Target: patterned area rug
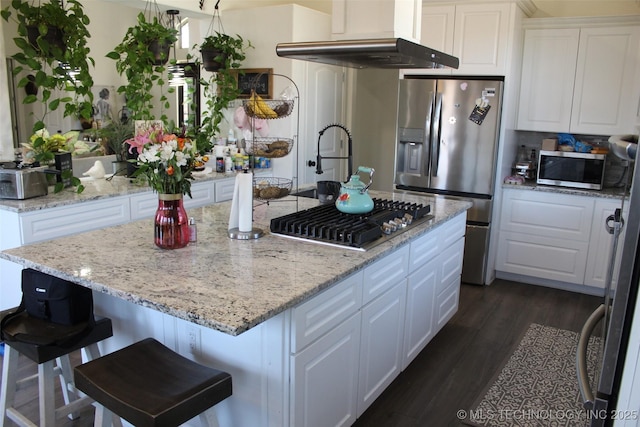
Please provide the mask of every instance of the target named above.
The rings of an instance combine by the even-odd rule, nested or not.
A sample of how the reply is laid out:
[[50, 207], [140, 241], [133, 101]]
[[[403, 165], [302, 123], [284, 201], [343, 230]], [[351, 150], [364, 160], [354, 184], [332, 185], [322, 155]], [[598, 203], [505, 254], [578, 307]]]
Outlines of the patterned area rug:
[[[586, 412], [583, 408], [577, 382], [575, 360], [579, 334], [569, 331], [535, 324], [531, 324], [518, 347], [488, 387], [462, 420], [468, 425], [494, 427], [532, 426], [583, 427], [588, 424]], [[591, 384], [598, 363], [600, 338], [592, 337], [589, 343], [587, 358]]]

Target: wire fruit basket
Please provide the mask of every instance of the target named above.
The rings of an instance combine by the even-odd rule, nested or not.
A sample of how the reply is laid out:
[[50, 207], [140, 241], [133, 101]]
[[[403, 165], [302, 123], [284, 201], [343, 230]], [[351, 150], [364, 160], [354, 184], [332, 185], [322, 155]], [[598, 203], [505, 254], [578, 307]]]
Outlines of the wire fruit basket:
[[253, 99], [243, 100], [243, 106], [246, 116], [263, 119], [274, 119], [283, 118], [289, 116], [293, 110], [294, 104], [294, 100], [268, 100], [251, 98]]
[[276, 137], [257, 137], [252, 140], [245, 140], [245, 152], [250, 155], [269, 158], [278, 158], [286, 156], [291, 152], [293, 145], [293, 139]]
[[288, 196], [290, 193], [292, 185], [292, 180], [284, 178], [264, 177], [254, 178], [253, 187], [253, 194], [255, 199], [264, 200], [272, 200], [282, 198]]

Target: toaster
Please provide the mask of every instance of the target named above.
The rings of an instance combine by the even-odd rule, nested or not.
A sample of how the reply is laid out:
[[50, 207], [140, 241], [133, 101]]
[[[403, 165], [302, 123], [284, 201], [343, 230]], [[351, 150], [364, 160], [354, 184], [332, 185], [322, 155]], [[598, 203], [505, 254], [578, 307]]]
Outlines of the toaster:
[[20, 169], [14, 167], [11, 168], [0, 167], [0, 199], [16, 199], [21, 200], [46, 195], [48, 194], [48, 184], [46, 175], [44, 171], [45, 167], [24, 168]]

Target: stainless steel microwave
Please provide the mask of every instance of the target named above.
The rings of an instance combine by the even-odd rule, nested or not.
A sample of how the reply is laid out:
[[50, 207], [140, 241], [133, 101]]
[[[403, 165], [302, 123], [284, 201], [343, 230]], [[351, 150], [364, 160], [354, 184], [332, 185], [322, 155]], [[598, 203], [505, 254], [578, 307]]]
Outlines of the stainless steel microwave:
[[558, 186], [601, 190], [603, 186], [606, 158], [606, 154], [597, 154], [559, 151], [540, 151], [538, 161], [537, 183], [542, 184]]

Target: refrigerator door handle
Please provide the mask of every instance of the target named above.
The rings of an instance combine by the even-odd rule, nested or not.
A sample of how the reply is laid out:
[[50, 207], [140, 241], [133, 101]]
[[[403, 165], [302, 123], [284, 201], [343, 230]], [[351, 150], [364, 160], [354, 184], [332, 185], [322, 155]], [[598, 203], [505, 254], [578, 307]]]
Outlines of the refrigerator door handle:
[[440, 126], [442, 107], [442, 94], [436, 92], [435, 97], [434, 112], [432, 121], [431, 132], [431, 176], [438, 176], [439, 159], [440, 143], [439, 143], [441, 135], [441, 124]]
[[[432, 142], [433, 136], [433, 117], [435, 101], [435, 92], [431, 91], [429, 94], [428, 110], [427, 111], [425, 123], [425, 129], [424, 150], [426, 154], [424, 164], [425, 169], [424, 173], [426, 177], [430, 178], [431, 175], [432, 148], [433, 144]], [[429, 180], [428, 186], [430, 186], [430, 179]]]
[[583, 403], [583, 407], [588, 410], [593, 410], [594, 406], [594, 395], [589, 382], [587, 367], [587, 349], [590, 337], [595, 327], [605, 315], [605, 305], [601, 304], [589, 317], [583, 326], [580, 335], [576, 353], [576, 365], [578, 384]]

